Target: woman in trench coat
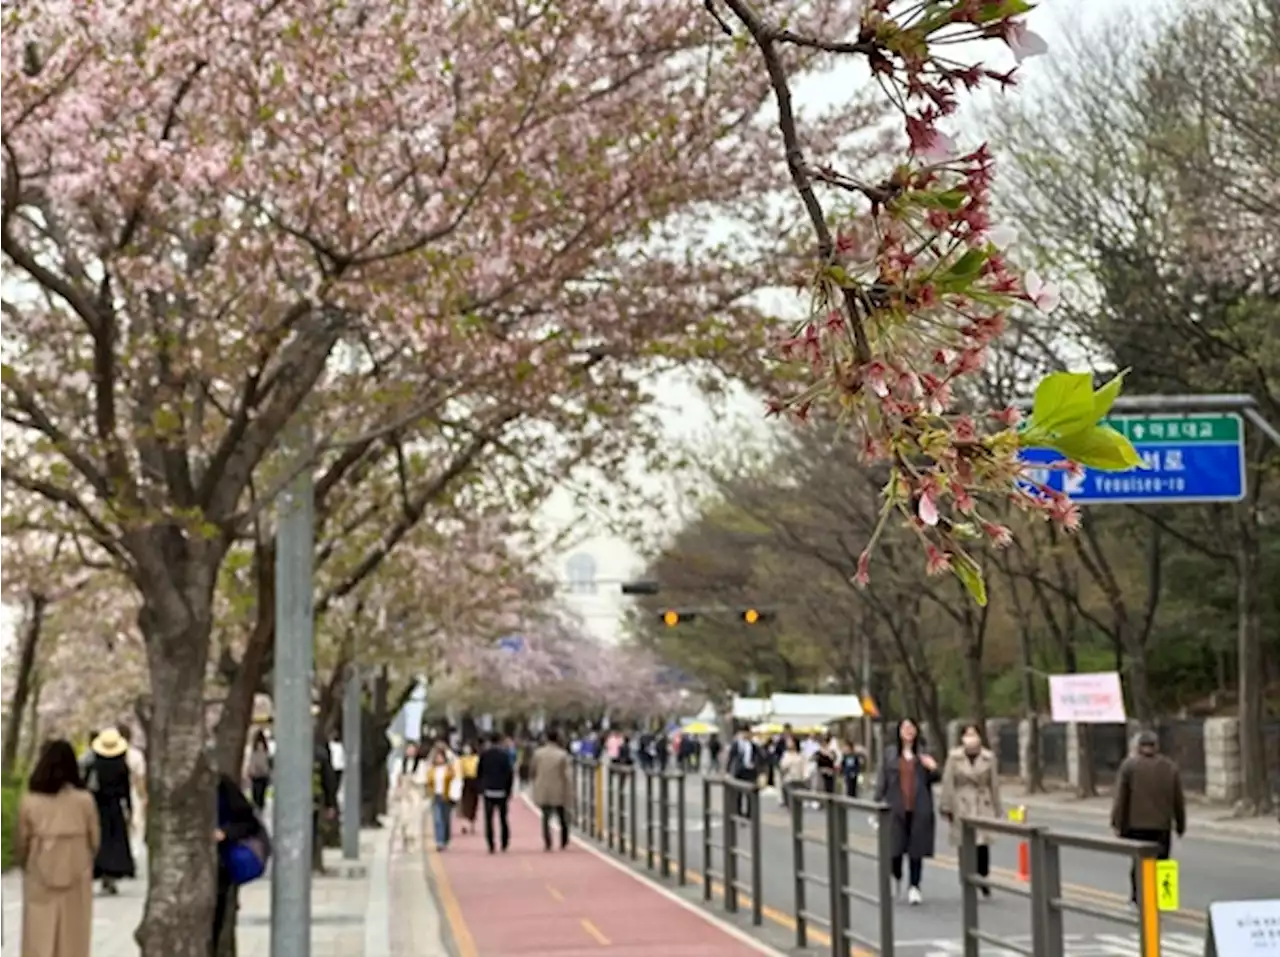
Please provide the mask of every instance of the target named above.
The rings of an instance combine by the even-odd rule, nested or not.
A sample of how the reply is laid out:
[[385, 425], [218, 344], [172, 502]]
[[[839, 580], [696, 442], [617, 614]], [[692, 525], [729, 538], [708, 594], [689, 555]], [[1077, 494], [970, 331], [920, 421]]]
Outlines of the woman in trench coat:
[[99, 843], [98, 815], [93, 798], [83, 787], [74, 748], [65, 739], [48, 743], [33, 773], [20, 804], [15, 845], [15, 861], [23, 870], [22, 957], [90, 957], [92, 930], [93, 866]]
[[[1003, 815], [999, 786], [998, 764], [995, 755], [983, 745], [981, 734], [977, 724], [966, 724], [961, 732], [961, 744], [949, 752], [943, 771], [940, 812], [950, 825], [950, 843], [957, 848], [961, 842], [961, 818], [985, 818], [999, 820]], [[977, 846], [977, 872], [985, 879], [990, 871], [990, 835], [980, 830], [975, 835]], [[990, 888], [983, 886], [980, 892], [987, 898], [991, 893]]]
[[898, 726], [896, 746], [888, 748], [880, 765], [874, 797], [876, 801], [887, 803], [891, 808], [892, 846], [891, 869], [900, 894], [903, 872], [903, 857], [909, 862], [907, 899], [912, 906], [922, 903], [921, 885], [924, 859], [934, 856], [936, 823], [932, 787], [939, 777], [939, 770], [936, 760], [924, 750], [925, 744], [913, 719], [903, 719]]

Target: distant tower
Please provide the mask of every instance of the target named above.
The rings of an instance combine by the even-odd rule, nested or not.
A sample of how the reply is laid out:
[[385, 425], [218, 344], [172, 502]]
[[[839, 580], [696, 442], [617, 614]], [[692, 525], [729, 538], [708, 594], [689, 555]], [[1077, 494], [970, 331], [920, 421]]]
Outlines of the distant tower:
[[597, 562], [589, 553], [579, 552], [569, 557], [566, 562], [567, 588], [570, 594], [587, 595], [595, 595], [597, 590]]

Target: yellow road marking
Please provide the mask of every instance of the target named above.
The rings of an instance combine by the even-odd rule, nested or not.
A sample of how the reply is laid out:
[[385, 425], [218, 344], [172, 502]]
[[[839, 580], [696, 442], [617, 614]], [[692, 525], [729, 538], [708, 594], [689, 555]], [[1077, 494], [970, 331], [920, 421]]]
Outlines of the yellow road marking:
[[479, 957], [478, 951], [444, 867], [441, 856], [438, 851], [428, 851], [428, 861], [437, 889], [440, 902], [458, 951], [458, 957]]
[[607, 946], [611, 945], [610, 939], [603, 934], [600, 930], [593, 922], [586, 918], [581, 918], [580, 922], [585, 932], [595, 940], [600, 946]]
[[552, 898], [558, 902], [564, 902], [564, 895], [557, 889], [551, 885], [547, 885], [547, 889]]

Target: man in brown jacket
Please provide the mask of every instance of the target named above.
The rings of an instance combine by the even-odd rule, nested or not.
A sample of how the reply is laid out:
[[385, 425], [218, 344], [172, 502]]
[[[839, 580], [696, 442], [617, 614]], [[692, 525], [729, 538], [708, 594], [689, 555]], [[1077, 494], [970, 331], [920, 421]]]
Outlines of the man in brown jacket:
[[[1159, 753], [1159, 741], [1155, 732], [1148, 730], [1137, 735], [1135, 752], [1125, 759], [1119, 770], [1113, 801], [1111, 824], [1114, 833], [1122, 838], [1158, 844], [1160, 860], [1169, 859], [1173, 830], [1181, 839], [1186, 827], [1185, 800], [1178, 767], [1174, 761]], [[1131, 901], [1137, 902], [1136, 861], [1131, 870]]]
[[570, 835], [567, 811], [573, 799], [572, 768], [570, 754], [559, 744], [559, 735], [555, 729], [547, 731], [545, 743], [534, 752], [531, 764], [533, 802], [540, 808], [542, 817], [542, 831], [545, 850], [550, 851], [552, 847], [551, 829], [550, 824], [553, 813], [558, 819], [561, 833], [560, 848], [567, 848]]

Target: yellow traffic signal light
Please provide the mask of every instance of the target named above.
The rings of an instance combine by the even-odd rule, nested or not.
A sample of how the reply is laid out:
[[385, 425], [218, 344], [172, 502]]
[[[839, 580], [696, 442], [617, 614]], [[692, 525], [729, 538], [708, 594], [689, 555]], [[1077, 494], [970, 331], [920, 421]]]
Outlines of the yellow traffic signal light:
[[680, 614], [674, 610], [667, 610], [663, 615], [663, 621], [666, 626], [670, 627], [674, 627], [680, 623]]
[[756, 624], [760, 619], [760, 612], [752, 607], [744, 611], [742, 615], [743, 621], [749, 624]]

